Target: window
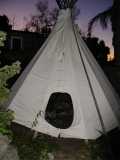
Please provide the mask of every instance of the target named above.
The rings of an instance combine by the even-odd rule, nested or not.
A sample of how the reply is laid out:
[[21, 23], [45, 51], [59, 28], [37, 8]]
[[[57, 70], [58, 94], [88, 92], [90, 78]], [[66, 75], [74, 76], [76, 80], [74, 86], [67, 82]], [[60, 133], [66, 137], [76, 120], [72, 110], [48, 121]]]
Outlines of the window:
[[22, 37], [16, 37], [12, 36], [11, 39], [11, 49], [18, 50], [23, 49], [23, 41]]

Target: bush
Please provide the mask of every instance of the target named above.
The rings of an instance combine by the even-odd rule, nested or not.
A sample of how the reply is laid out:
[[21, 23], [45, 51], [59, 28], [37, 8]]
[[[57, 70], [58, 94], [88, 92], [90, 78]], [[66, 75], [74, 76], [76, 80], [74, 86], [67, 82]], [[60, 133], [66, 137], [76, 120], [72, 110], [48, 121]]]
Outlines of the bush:
[[[4, 104], [7, 99], [8, 99], [10, 91], [9, 90], [7, 87], [7, 81], [11, 78], [17, 74], [21, 73], [20, 72], [20, 62], [16, 62], [11, 65], [12, 66], [7, 66], [7, 65], [1, 68], [0, 69], [0, 134], [5, 135], [9, 136], [7, 137], [12, 137], [12, 132], [10, 128], [11, 121], [13, 120], [13, 112], [11, 111], [7, 111], [3, 108], [5, 107]], [[4, 46], [4, 42], [6, 39], [6, 33], [0, 31], [0, 47], [3, 47]]]
[[0, 111], [0, 134], [5, 135], [6, 135], [11, 139], [13, 135], [11, 130], [10, 127], [11, 122], [13, 119], [14, 118], [13, 113], [12, 111], [5, 111], [7, 112], [3, 111]]
[[47, 139], [42, 137], [42, 139], [39, 135], [37, 138], [33, 139], [28, 139], [28, 137], [26, 137], [14, 136], [14, 138], [13, 143], [17, 146], [18, 152], [20, 159], [21, 160], [50, 160], [50, 155], [53, 155], [54, 151], [59, 147], [55, 144], [53, 144], [47, 141]]
[[17, 74], [19, 74], [20, 70], [20, 62], [16, 62], [14, 63], [10, 66], [7, 66], [7, 65], [1, 68], [0, 69], [0, 103], [1, 105], [8, 99], [9, 93], [10, 92], [8, 88], [7, 87], [7, 81], [11, 78]]

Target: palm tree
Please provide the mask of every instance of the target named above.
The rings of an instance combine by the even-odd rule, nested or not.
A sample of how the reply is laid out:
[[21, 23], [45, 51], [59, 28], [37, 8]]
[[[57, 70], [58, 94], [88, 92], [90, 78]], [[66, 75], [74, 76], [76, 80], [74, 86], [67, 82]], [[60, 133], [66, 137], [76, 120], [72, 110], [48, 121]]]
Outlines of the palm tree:
[[116, 64], [120, 64], [120, 16], [119, 18], [120, 14], [120, 0], [113, 0], [113, 2], [112, 6], [111, 6], [106, 10], [98, 14], [93, 18], [90, 21], [88, 27], [88, 32], [90, 36], [92, 31], [93, 25], [94, 23], [98, 21], [100, 21], [101, 25], [103, 28], [107, 28], [109, 20], [110, 20], [112, 30], [113, 34], [113, 44], [114, 50], [115, 60]]

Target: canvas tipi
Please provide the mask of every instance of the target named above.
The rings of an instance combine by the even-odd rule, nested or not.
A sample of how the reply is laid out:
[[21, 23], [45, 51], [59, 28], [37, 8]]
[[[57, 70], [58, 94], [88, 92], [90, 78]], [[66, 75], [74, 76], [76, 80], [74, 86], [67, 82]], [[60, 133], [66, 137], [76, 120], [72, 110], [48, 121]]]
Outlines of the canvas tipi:
[[[72, 14], [71, 10], [76, 0], [57, 0], [60, 10], [57, 22], [52, 32], [42, 47], [37, 53], [33, 59], [15, 84], [12, 89], [12, 93], [10, 97], [9, 108], [15, 112], [15, 117], [14, 122], [22, 125], [32, 129], [38, 132], [44, 133], [56, 137], [78, 138], [85, 139], [95, 139], [102, 135], [101, 134], [109, 131], [119, 126], [120, 114], [119, 98], [112, 87], [99, 66], [91, 53], [82, 39], [77, 28], [73, 23], [71, 16]], [[46, 113], [46, 109], [49, 102], [50, 97], [56, 94], [62, 94], [66, 96], [72, 102], [73, 116], [71, 123], [68, 127], [63, 128], [57, 127], [48, 122], [45, 117]], [[54, 97], [53, 100], [54, 103]]]

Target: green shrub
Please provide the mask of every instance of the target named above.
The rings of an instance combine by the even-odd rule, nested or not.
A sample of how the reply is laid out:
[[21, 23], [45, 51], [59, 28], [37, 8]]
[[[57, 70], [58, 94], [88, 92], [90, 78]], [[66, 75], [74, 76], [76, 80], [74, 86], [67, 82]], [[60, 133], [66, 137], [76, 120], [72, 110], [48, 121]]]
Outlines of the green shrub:
[[6, 135], [10, 138], [12, 138], [12, 134], [13, 135], [11, 130], [10, 127], [11, 122], [14, 118], [13, 113], [12, 111], [5, 111], [7, 112], [3, 111], [0, 111], [0, 134], [5, 135]]
[[30, 138], [32, 139], [25, 138], [27, 137], [14, 136], [14, 140], [13, 141], [14, 145], [16, 145], [18, 150], [18, 155], [19, 153], [20, 160], [49, 160], [49, 153], [53, 154], [56, 149], [58, 149], [58, 146], [55, 144], [48, 142], [46, 138], [42, 138], [38, 136], [38, 137], [34, 139]]
[[6, 35], [8, 34], [4, 33], [6, 32], [0, 31], [0, 47], [3, 47], [4, 46], [4, 42], [6, 39]]
[[[7, 81], [11, 78], [17, 74], [21, 73], [20, 72], [20, 61], [19, 63], [18, 61], [14, 63], [10, 66], [7, 65], [1, 68], [0, 69], [0, 134], [5, 135], [9, 135], [7, 136], [12, 137], [12, 132], [10, 128], [11, 121], [13, 120], [13, 112], [11, 111], [6, 111], [5, 108], [7, 106], [4, 106], [5, 101], [8, 99], [10, 91], [7, 87]], [[6, 39], [6, 33], [5, 33], [1, 31], [0, 32], [0, 47], [3, 47], [4, 46], [4, 42]]]
[[8, 88], [7, 87], [7, 81], [11, 78], [17, 74], [19, 74], [20, 70], [20, 61], [19, 63], [18, 61], [14, 63], [10, 66], [7, 65], [1, 68], [0, 69], [0, 104], [3, 104], [8, 98], [10, 92]]

